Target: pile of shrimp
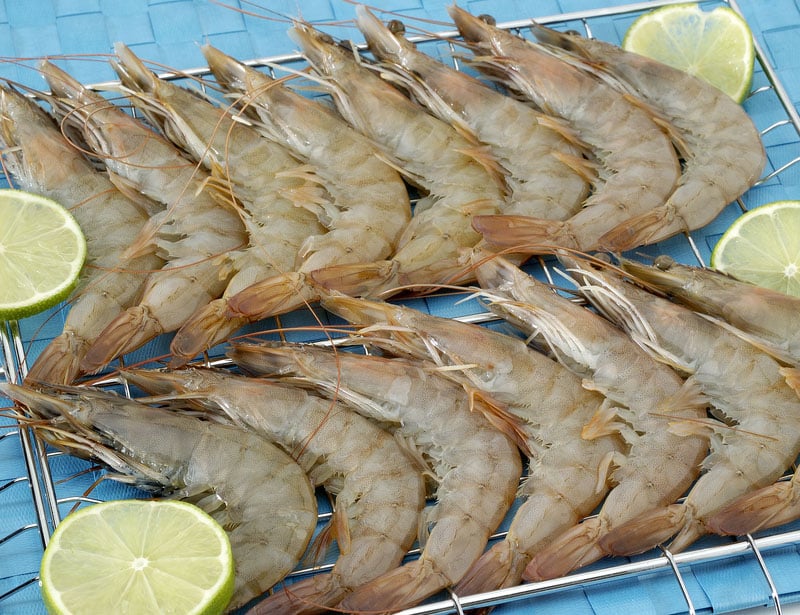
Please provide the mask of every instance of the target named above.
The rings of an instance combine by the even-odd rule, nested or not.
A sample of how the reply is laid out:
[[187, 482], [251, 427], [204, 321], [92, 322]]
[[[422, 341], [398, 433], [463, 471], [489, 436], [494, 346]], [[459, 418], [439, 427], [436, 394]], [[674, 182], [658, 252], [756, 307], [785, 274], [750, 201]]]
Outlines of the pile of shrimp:
[[[108, 467], [110, 476], [162, 497], [182, 498], [202, 506], [231, 532], [238, 582], [231, 606], [255, 613], [388, 612], [409, 608], [445, 590], [474, 594], [565, 575], [604, 557], [641, 553], [662, 544], [677, 553], [705, 534], [740, 535], [800, 518], [800, 478], [785, 479], [800, 451], [800, 340], [793, 320], [799, 301], [661, 257], [652, 266], [617, 256], [616, 265], [589, 252], [622, 252], [702, 227], [758, 181], [766, 162], [759, 134], [742, 108], [709, 84], [611, 45], [533, 25], [534, 40], [523, 39], [453, 5], [448, 10], [465, 42], [464, 59], [494, 84], [454, 69], [416, 49], [398, 21], [385, 24], [361, 5], [356, 20], [371, 56], [297, 19], [290, 30], [309, 67], [280, 79], [205, 44], [202, 49], [215, 80], [192, 89], [161, 78], [122, 43], [116, 45], [112, 64], [120, 78], [112, 93], [87, 88], [49, 60], [38, 65], [50, 92], [0, 85], [0, 140], [10, 184], [57, 199], [74, 212], [87, 237], [90, 258], [60, 334], [38, 355], [21, 385], [0, 385], [19, 417], [52, 446]], [[390, 299], [442, 287], [460, 289], [484, 304], [503, 329], [432, 316]], [[318, 321], [318, 343], [286, 343], [263, 323], [305, 307]], [[542, 282], [521, 266], [534, 253], [558, 259], [569, 289]], [[336, 561], [326, 572], [284, 580], [303, 561], [315, 565], [336, 545]], [[137, 351], [164, 334], [170, 343], [168, 356], [137, 362]], [[317, 532], [317, 498], [323, 490], [334, 503], [330, 521]], [[506, 518], [511, 522], [501, 540], [491, 540]], [[236, 337], [247, 324], [259, 333]]]

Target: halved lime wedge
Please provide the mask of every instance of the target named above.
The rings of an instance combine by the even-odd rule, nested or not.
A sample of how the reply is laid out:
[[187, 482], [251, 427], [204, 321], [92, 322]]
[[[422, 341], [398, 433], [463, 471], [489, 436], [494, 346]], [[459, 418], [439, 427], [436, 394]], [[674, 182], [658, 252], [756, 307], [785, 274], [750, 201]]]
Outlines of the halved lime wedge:
[[88, 506], [66, 516], [56, 529], [42, 559], [40, 572], [43, 600], [50, 614], [126, 613], [131, 615], [161, 613], [218, 614], [223, 612], [231, 599], [234, 587], [234, 566], [230, 543], [226, 532], [214, 519], [192, 504], [168, 500], [119, 500]]
[[741, 216], [730, 226], [717, 243], [711, 255], [711, 266], [742, 280], [791, 295], [800, 296], [800, 201], [776, 201], [751, 210]]
[[728, 94], [739, 103], [750, 93], [755, 55], [752, 32], [744, 19], [730, 7], [720, 6], [711, 11], [703, 11], [696, 3], [665, 6], [646, 13], [633, 22], [624, 37], [622, 47], [627, 50], [641, 54], [692, 74], [712, 84]]
[[67, 297], [76, 285], [86, 257], [86, 241], [76, 220], [64, 207], [52, 200], [24, 191], [4, 189], [0, 191], [0, 305], [0, 321], [16, 319], [35, 314], [55, 305]]

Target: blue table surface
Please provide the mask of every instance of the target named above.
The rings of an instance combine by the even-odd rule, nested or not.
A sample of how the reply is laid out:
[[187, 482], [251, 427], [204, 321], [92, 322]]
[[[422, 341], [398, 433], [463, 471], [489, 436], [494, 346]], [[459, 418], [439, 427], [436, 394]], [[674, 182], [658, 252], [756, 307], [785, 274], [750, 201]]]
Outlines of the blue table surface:
[[[40, 89], [45, 87], [30, 58], [61, 56], [61, 65], [85, 84], [116, 79], [105, 57], [117, 40], [126, 43], [138, 56], [179, 70], [204, 66], [198, 43], [208, 42], [241, 59], [267, 58], [296, 51], [286, 32], [286, 17], [301, 15], [338, 37], [358, 39], [357, 31], [341, 22], [353, 19], [354, 6], [342, 0], [271, 0], [269, 13], [254, 3], [232, 0], [224, 4], [205, 0], [0, 0], [0, 77]], [[35, 523], [28, 483], [14, 479], [26, 475], [18, 440], [7, 420], [0, 419], [0, 613], [45, 613], [36, 582], [3, 598], [3, 594], [34, 577], [38, 568], [43, 546], [35, 528], [17, 533], [18, 529]], [[685, 612], [687, 607], [675, 578], [668, 570], [569, 588], [496, 609], [504, 615], [517, 612], [597, 614], [625, 612], [664, 614]], [[754, 557], [744, 556], [692, 564], [682, 569], [687, 589], [698, 613], [721, 613], [770, 603], [769, 589]], [[796, 109], [800, 100], [800, 7], [795, 0], [741, 0], [738, 4], [768, 62], [773, 66]], [[499, 22], [628, 5], [614, 0], [471, 0], [459, 3], [472, 13], [492, 13]], [[800, 601], [800, 554], [795, 543], [765, 552], [765, 560], [783, 602]], [[375, 7], [397, 11], [407, 23], [422, 18], [441, 22], [427, 27], [436, 31], [451, 30], [445, 8], [452, 0], [376, 0]], [[798, 171], [794, 164], [770, 181], [748, 192], [742, 201], [750, 208], [778, 199], [799, 198]], [[33, 359], [49, 339], [60, 333], [64, 314], [53, 311], [18, 323], [26, 350]], [[791, 125], [770, 130], [764, 137], [771, 169], [778, 169], [798, 156], [798, 133]], [[771, 92], [755, 94], [743, 104], [762, 131], [784, 117]], [[704, 261], [722, 232], [742, 211], [733, 204], [712, 225], [691, 234]], [[592, 34], [617, 43], [639, 12], [625, 12], [591, 20]], [[471, 308], [446, 298], [418, 299], [413, 305], [439, 315], [455, 316]], [[646, 254], [665, 251], [687, 263], [693, 258], [685, 240], [678, 238], [645, 250]], [[60, 497], [79, 495], [90, 487], [98, 474], [91, 472], [56, 487]], [[55, 477], [72, 476], [87, 465], [63, 455], [51, 460]], [[131, 489], [106, 480], [91, 496], [103, 499], [135, 495]], [[769, 85], [764, 71], [757, 66], [753, 90]], [[288, 315], [282, 324], [307, 322], [307, 314]], [[726, 544], [722, 539], [705, 539], [697, 547]], [[60, 508], [63, 516], [72, 506], [66, 501]], [[772, 532], [799, 529], [798, 523]], [[598, 568], [621, 561], [597, 563]]]

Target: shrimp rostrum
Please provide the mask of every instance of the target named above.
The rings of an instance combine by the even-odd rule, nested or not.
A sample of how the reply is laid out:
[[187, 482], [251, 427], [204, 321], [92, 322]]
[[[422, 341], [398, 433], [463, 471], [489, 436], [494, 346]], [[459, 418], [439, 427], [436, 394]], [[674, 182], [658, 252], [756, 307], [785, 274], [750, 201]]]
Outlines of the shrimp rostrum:
[[233, 551], [236, 577], [234, 595], [229, 608], [240, 606], [271, 588], [296, 566], [307, 546], [317, 524], [317, 503], [313, 489], [305, 472], [290, 456], [265, 439], [235, 427], [223, 425], [149, 406], [103, 390], [80, 387], [45, 392], [12, 384], [2, 384], [2, 391], [25, 408], [31, 424], [45, 440], [58, 448], [76, 456], [102, 462], [113, 472], [109, 476], [161, 496], [189, 501], [204, 509], [228, 531]]

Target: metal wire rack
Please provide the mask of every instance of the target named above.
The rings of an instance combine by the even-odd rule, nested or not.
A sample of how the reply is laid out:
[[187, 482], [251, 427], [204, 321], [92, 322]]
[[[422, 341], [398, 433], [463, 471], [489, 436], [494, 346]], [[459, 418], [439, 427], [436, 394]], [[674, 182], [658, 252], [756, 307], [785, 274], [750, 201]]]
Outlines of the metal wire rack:
[[[10, 419], [0, 419], [0, 468], [11, 468], [11, 474], [0, 474], [0, 511], [20, 522], [0, 538], [0, 611], [43, 612], [37, 582], [38, 561], [56, 525], [73, 507], [113, 498], [142, 496], [129, 487], [105, 481], [97, 484], [104, 471], [46, 448], [29, 429]], [[780, 615], [782, 602], [789, 598], [780, 595], [767, 561], [770, 551], [800, 543], [800, 526], [788, 526], [762, 536], [746, 536], [739, 540], [710, 538], [691, 550], [676, 555], [664, 550], [633, 560], [610, 560], [560, 579], [540, 582], [473, 596], [442, 595], [424, 605], [404, 611], [405, 615], [462, 613], [471, 608], [495, 606], [499, 614], [515, 604], [537, 606], [537, 596], [555, 600], [566, 591], [601, 584], [617, 588], [616, 581], [652, 575], [667, 576], [683, 597], [683, 607], [673, 612], [702, 612], [695, 586], [686, 579], [686, 566], [718, 561], [754, 561], [764, 589], [761, 604], [771, 605]], [[756, 71], [754, 87], [745, 107], [757, 100], [760, 115], [756, 119], [767, 149], [769, 162], [767, 173], [751, 190], [702, 231], [681, 236], [641, 250], [645, 257], [667, 252], [680, 261], [706, 264], [713, 242], [741, 212], [779, 198], [790, 198], [782, 193], [781, 179], [800, 161], [786, 145], [800, 143], [800, 117], [763, 50], [756, 41]], [[646, 10], [676, 2], [641, 2], [624, 6], [543, 17], [535, 21], [562, 29], [582, 30], [585, 35], [614, 40], [610, 18], [634, 17]], [[21, 329], [23, 322], [0, 323], [0, 345], [2, 349], [0, 381], [21, 382], [35, 353], [30, 342], [36, 333]], [[461, 320], [488, 324], [493, 318], [475, 300], [456, 304], [458, 293], [428, 298], [414, 305], [438, 314], [444, 305], [448, 315]], [[458, 65], [457, 31], [445, 31], [433, 37], [412, 38], [424, 50]], [[274, 71], [303, 62], [300, 55], [289, 54], [252, 60], [247, 63]], [[207, 70], [202, 68], [161, 75], [166, 79], [207, 76]], [[503, 23], [497, 25], [524, 35], [530, 19]], [[320, 566], [295, 570], [289, 580], [329, 569], [331, 562]], [[322, 496], [320, 525], [326, 523], [331, 513], [330, 503]], [[552, 271], [545, 259], [532, 266], [549, 279]], [[205, 363], [225, 366], [225, 361], [209, 353]], [[123, 384], [111, 378], [100, 386], [115, 386], [130, 394]], [[144, 352], [156, 357], [160, 346], [151, 343]], [[258, 325], [267, 329], [277, 328], [281, 320]], [[741, 13], [739, 6], [733, 1], [702, 4], [726, 4]], [[494, 538], [501, 538], [505, 532], [499, 531]], [[316, 341], [307, 337], [299, 341]]]

